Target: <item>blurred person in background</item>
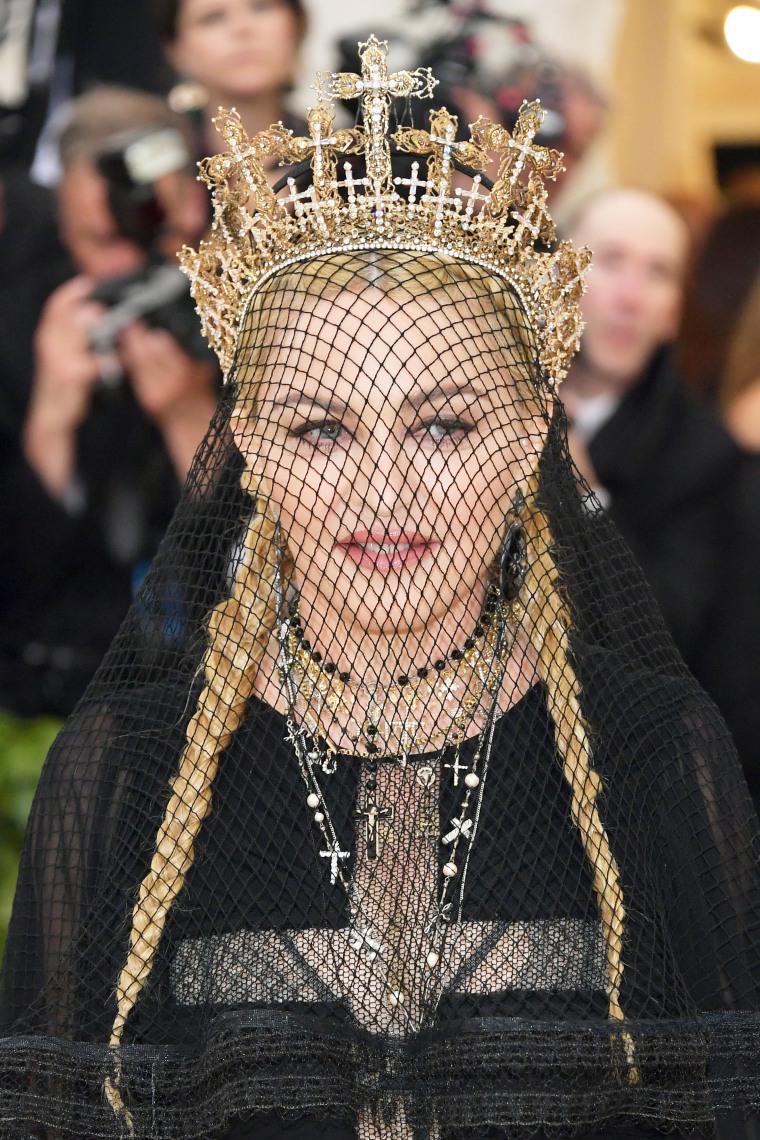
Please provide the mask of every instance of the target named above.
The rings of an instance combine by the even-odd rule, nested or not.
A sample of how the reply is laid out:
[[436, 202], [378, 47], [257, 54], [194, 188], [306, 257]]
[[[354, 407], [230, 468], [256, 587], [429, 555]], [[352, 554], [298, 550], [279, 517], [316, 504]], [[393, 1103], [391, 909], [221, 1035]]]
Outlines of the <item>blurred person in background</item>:
[[[441, 3], [437, 0], [408, 0], [406, 18], [394, 29], [382, 33], [391, 42], [395, 66], [413, 69], [418, 66], [432, 66], [439, 81], [432, 97], [433, 105], [444, 105], [459, 117], [458, 137], [466, 138], [468, 125], [482, 116], [513, 130], [523, 101], [539, 100], [545, 115], [536, 140], [563, 153], [564, 176], [547, 186], [555, 218], [565, 214], [578, 194], [584, 193], [586, 159], [603, 126], [606, 112], [606, 99], [586, 69], [551, 55], [537, 39], [529, 22], [500, 11], [497, 4], [476, 0], [461, 4]], [[340, 70], [354, 71], [359, 67], [355, 35], [350, 35], [339, 41]]]
[[198, 124], [197, 153], [203, 155], [217, 151], [219, 142], [212, 120], [219, 107], [236, 108], [249, 136], [279, 121], [301, 134], [306, 127], [288, 111], [286, 99], [295, 79], [300, 48], [306, 29], [306, 16], [301, 0], [154, 0], [155, 12], [166, 57], [180, 81], [170, 93], [170, 102], [179, 111], [189, 112]]
[[[196, 179], [176, 116], [156, 97], [123, 89], [96, 89], [75, 101], [60, 143], [64, 174], [57, 193], [61, 237], [78, 274], [59, 287], [48, 299], [34, 338], [34, 369], [28, 380], [26, 417], [14, 445], [5, 448], [1, 473], [3, 545], [0, 568], [0, 706], [22, 716], [64, 715], [72, 708], [115, 633], [161, 537], [215, 402], [218, 373], [205, 347], [179, 343], [174, 314], [194, 320], [185, 281], [172, 302], [140, 304], [147, 284], [176, 280], [175, 252], [184, 242], [196, 240], [208, 217], [204, 191]], [[132, 181], [127, 169], [133, 157], [143, 163], [146, 178]], [[133, 211], [134, 233], [119, 227]], [[153, 234], [150, 242], [142, 240], [141, 226]], [[114, 177], [104, 174], [106, 158]], [[166, 170], [168, 153], [177, 159]]]
[[678, 368], [683, 380], [703, 399], [717, 408], [725, 407], [726, 399], [722, 389], [729, 351], [742, 312], [760, 272], [760, 203], [742, 202], [729, 207], [717, 216], [708, 230], [687, 277], [677, 341]]
[[[688, 252], [688, 235], [684, 222], [666, 201], [643, 190], [612, 189], [590, 198], [568, 228], [568, 236], [593, 250], [593, 265], [582, 307], [585, 324], [580, 352], [563, 386], [563, 398], [571, 424], [570, 445], [576, 463], [627, 540], [653, 590], [671, 632], [688, 665], [720, 707], [736, 739], [756, 803], [760, 802], [760, 741], [757, 693], [760, 682], [760, 599], [751, 575], [759, 563], [755, 522], [760, 504], [760, 469], [736, 446], [716, 415], [679, 379], [672, 345], [678, 326]], [[741, 650], [735, 627], [741, 627]]]
[[725, 364], [721, 377], [718, 394], [718, 399], [724, 421], [735, 440], [743, 447], [754, 452], [760, 452], [760, 272], [738, 316], [734, 332], [727, 347]]
[[33, 183], [22, 169], [18, 168], [0, 173], [0, 447], [12, 446], [25, 416], [29, 392], [29, 378], [33, 371], [33, 336], [43, 306], [49, 295], [71, 275], [71, 264], [60, 240], [54, 210], [54, 199], [48, 190]]
[[689, 385], [713, 405], [736, 442], [751, 451], [760, 451], [760, 339], [757, 329], [760, 318], [760, 204], [748, 200], [738, 200], [715, 219], [688, 280], [678, 341], [679, 365]]
[[[50, 192], [32, 183], [22, 169], [6, 170], [0, 176], [0, 471], [4, 469], [5, 458], [15, 453], [20, 426], [23, 421], [33, 365], [33, 335], [44, 301], [71, 273], [71, 266], [58, 238]], [[0, 947], [11, 906], [18, 852], [41, 761], [60, 723], [54, 718], [25, 720], [0, 711]], [[3, 544], [10, 544], [11, 536], [3, 533]]]
[[73, 98], [98, 85], [115, 84], [159, 93], [165, 89], [165, 70], [148, 0], [15, 0], [0, 2], [0, 171], [13, 166], [28, 170], [34, 162], [34, 180], [53, 187], [59, 174], [56, 145], [56, 124], [65, 105]]

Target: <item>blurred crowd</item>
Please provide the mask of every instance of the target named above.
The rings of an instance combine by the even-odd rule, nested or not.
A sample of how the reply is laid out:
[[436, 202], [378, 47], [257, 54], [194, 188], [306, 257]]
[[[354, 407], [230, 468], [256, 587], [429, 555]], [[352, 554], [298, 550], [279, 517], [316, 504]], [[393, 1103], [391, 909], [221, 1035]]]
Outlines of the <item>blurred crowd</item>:
[[[235, 106], [250, 134], [278, 120], [299, 131], [304, 127], [290, 101], [308, 17], [297, 0], [18, 0], [0, 29], [0, 64], [8, 81], [0, 86], [0, 620], [0, 814], [10, 811], [3, 799], [3, 755], [28, 735], [31, 768], [39, 762], [41, 718], [62, 718], [73, 708], [116, 631], [154, 555], [216, 402], [221, 376], [204, 342], [174, 254], [201, 237], [209, 222], [207, 197], [195, 174], [196, 159], [219, 148], [211, 118], [218, 105]], [[523, 99], [539, 97], [547, 113], [542, 140], [563, 150], [568, 171], [555, 203], [565, 234], [595, 251], [584, 304], [586, 325], [581, 352], [563, 389], [575, 461], [591, 489], [588, 509], [609, 511], [631, 545], [686, 662], [726, 715], [757, 803], [760, 797], [760, 177], [742, 177], [717, 205], [668, 200], [631, 187], [603, 187], [579, 196], [584, 160], [613, 111], [588, 74], [543, 52], [526, 22], [473, 7], [410, 0], [409, 17], [397, 29], [367, 28], [391, 39], [395, 66], [432, 65], [442, 82], [436, 96], [469, 123], [482, 114], [511, 125]], [[356, 34], [336, 44], [336, 67], [355, 70]]]

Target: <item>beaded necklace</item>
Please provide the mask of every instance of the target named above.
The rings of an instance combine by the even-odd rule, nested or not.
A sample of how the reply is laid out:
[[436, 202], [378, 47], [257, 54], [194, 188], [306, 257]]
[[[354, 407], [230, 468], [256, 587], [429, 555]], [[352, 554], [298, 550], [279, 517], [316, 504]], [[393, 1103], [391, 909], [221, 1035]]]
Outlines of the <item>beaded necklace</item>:
[[[478, 704], [487, 703], [470, 762], [462, 761], [461, 745], [467, 723], [474, 719], [471, 702], [450, 717], [450, 726], [441, 756], [415, 763], [414, 780], [425, 790], [448, 770], [453, 786], [463, 790], [458, 812], [440, 832], [433, 824], [428, 839], [437, 843], [444, 854], [434, 912], [424, 931], [423, 967], [432, 976], [438, 969], [449, 925], [461, 918], [461, 908], [471, 848], [477, 831], [498, 712], [498, 699], [512, 641], [508, 636], [504, 609], [496, 591], [492, 592], [471, 644], [433, 670], [435, 680], [419, 674], [413, 687], [419, 701], [423, 684], [432, 687], [453, 677], [464, 683], [468, 669], [477, 679]], [[336, 772], [337, 755], [319, 734], [319, 708], [311, 719], [298, 709], [303, 706], [304, 678], [309, 677], [311, 691], [320, 693], [325, 707], [332, 712], [327, 695], [339, 706], [351, 681], [338, 675], [339, 686], [327, 693], [311, 679], [333, 678], [338, 670], [327, 670], [314, 655], [299, 626], [290, 617], [279, 622], [280, 674], [289, 707], [287, 735], [293, 746], [305, 788], [305, 802], [323, 842], [319, 853], [332, 886], [339, 883], [350, 898], [352, 883], [349, 846], [342, 843], [328, 806], [329, 777]], [[357, 856], [359, 843], [365, 843], [364, 858], [371, 862], [383, 859], [382, 825], [392, 825], [395, 806], [381, 802], [377, 780], [380, 763], [399, 763], [406, 766], [411, 753], [381, 754], [381, 748], [390, 744], [388, 737], [370, 733], [365, 725], [365, 773], [363, 793], [355, 809]], [[377, 931], [359, 922], [351, 936], [351, 944], [368, 961], [383, 960], [389, 951]], [[402, 692], [412, 685], [411, 679], [399, 678], [385, 692]], [[380, 737], [381, 742], [372, 753], [367, 746]]]
[[[324, 660], [305, 637], [296, 606], [282, 633], [289, 677], [293, 687], [294, 707], [311, 734], [325, 742], [327, 754], [335, 750], [368, 758], [417, 754], [448, 745], [459, 746], [475, 724], [484, 724], [485, 708], [498, 690], [511, 646], [495, 619], [501, 602], [495, 590], [489, 590], [482, 616], [462, 649], [456, 648], [446, 657], [395, 678], [389, 685], [353, 681], [351, 674]], [[335, 748], [333, 729], [337, 726], [347, 745]]]

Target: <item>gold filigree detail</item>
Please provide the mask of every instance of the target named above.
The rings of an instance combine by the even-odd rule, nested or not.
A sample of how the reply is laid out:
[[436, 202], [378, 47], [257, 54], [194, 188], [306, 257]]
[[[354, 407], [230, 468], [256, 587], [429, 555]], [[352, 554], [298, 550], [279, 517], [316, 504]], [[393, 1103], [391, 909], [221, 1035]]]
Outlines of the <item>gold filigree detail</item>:
[[[480, 117], [471, 127], [469, 139], [457, 140], [458, 119], [444, 108], [431, 111], [429, 130], [404, 128], [388, 133], [393, 98], [431, 96], [436, 81], [428, 69], [388, 73], [386, 44], [372, 37], [360, 47], [361, 73], [320, 74], [318, 81], [319, 101], [308, 114], [309, 136], [296, 136], [279, 123], [249, 139], [236, 111], [221, 111], [215, 123], [230, 149], [201, 163], [200, 176], [212, 190], [214, 210], [211, 236], [195, 250], [186, 248], [181, 256], [206, 334], [227, 374], [233, 363], [238, 329], [253, 292], [273, 273], [296, 262], [331, 253], [375, 249], [400, 249], [441, 253], [479, 265], [499, 275], [517, 292], [536, 334], [540, 361], [552, 384], [562, 378], [577, 347], [582, 325], [578, 306], [590, 253], [565, 242], [549, 252], [556, 233], [547, 205], [546, 182], [562, 170], [560, 153], [534, 143], [544, 114], [537, 102], [523, 104], [514, 132]], [[276, 194], [269, 184], [265, 167], [274, 159], [284, 166], [310, 161], [311, 183], [301, 191], [291, 176], [286, 191]], [[331, 98], [358, 98], [362, 104], [363, 126], [335, 129]], [[401, 151], [421, 156], [412, 163], [409, 177], [393, 176], [392, 142]], [[481, 178], [495, 155], [499, 167], [490, 193]], [[462, 166], [475, 173], [468, 189], [460, 186]], [[357, 177], [351, 155], [362, 155], [365, 172]]]

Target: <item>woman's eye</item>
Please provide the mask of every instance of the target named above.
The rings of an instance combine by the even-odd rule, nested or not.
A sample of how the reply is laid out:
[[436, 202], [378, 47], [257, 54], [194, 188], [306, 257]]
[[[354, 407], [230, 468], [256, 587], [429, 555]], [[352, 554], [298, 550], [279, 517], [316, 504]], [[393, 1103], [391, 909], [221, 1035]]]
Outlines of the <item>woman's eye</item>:
[[198, 26], [205, 26], [220, 22], [225, 19], [226, 13], [222, 8], [212, 8], [198, 14], [195, 21]]
[[423, 441], [432, 443], [437, 446], [449, 444], [456, 445], [472, 430], [473, 426], [458, 419], [451, 419], [437, 418], [421, 425], [414, 434], [421, 437]]
[[324, 421], [317, 423], [308, 423], [293, 431], [293, 435], [314, 447], [329, 445], [337, 442], [345, 430], [343, 424], [338, 421]]

